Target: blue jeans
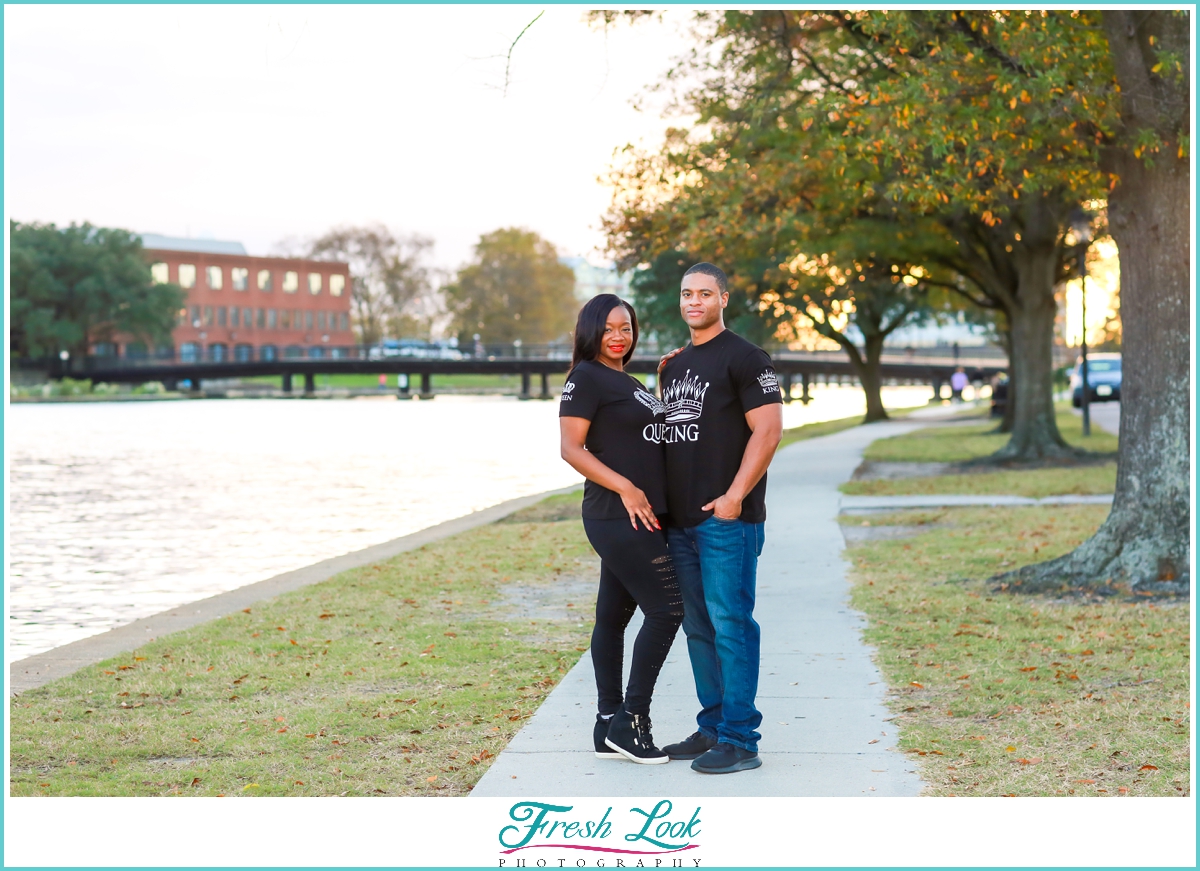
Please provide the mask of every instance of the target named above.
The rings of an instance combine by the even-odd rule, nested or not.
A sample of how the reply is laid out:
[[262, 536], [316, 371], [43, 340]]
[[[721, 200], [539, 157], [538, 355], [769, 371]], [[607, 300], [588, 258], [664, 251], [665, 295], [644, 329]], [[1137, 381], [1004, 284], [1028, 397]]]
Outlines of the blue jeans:
[[760, 667], [760, 627], [753, 618], [757, 560], [764, 542], [763, 524], [720, 520], [714, 516], [697, 526], [688, 528], [668, 527], [669, 552], [674, 563], [684, 602], [684, 628], [701, 710], [697, 717], [699, 731], [706, 736], [756, 753], [762, 714], [754, 707]]

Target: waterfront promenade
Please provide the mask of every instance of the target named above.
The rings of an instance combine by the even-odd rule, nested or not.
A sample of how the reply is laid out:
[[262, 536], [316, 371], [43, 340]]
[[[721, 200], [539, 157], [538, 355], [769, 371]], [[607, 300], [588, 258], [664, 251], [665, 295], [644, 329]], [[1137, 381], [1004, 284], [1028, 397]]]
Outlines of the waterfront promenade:
[[[850, 478], [866, 446], [876, 439], [901, 434], [928, 424], [927, 413], [945, 414], [936, 408], [901, 422], [878, 423], [792, 444], [776, 456], [769, 473], [766, 543], [760, 560], [755, 615], [762, 628], [762, 661], [758, 703], [763, 715], [760, 769], [731, 775], [705, 776], [692, 771], [687, 761], [651, 766], [595, 758], [591, 745], [596, 706], [592, 661], [586, 653], [505, 749], [473, 790], [472, 796], [526, 796], [530, 797], [647, 795], [682, 796], [912, 796], [922, 789], [913, 763], [894, 750], [898, 734], [884, 703], [886, 688], [861, 637], [862, 618], [849, 607], [843, 537], [837, 519], [842, 498], [837, 486]], [[696, 698], [682, 630], [659, 677], [651, 713], [656, 741], [661, 745], [682, 739], [695, 730]], [[635, 622], [627, 631], [627, 663], [637, 626]]]

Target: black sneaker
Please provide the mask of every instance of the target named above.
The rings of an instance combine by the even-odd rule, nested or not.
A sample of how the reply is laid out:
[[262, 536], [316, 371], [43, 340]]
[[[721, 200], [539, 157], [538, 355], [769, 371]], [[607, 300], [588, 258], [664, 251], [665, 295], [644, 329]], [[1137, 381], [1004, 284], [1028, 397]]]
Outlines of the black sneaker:
[[749, 751], [723, 742], [717, 744], [692, 762], [691, 768], [701, 773], [712, 774], [722, 774], [757, 768], [761, 766], [761, 760], [756, 752]]
[[698, 731], [680, 742], [665, 746], [663, 750], [671, 759], [680, 760], [689, 760], [697, 758], [713, 747], [717, 743], [715, 739], [708, 737]]
[[607, 735], [610, 721], [597, 714], [597, 718], [594, 730], [594, 737], [595, 757], [602, 759], [613, 759], [622, 760], [625, 758], [621, 754], [607, 746], [605, 739]]
[[650, 720], [647, 715], [630, 714], [622, 707], [610, 720], [607, 736], [605, 740], [606, 745], [630, 760], [642, 764], [659, 764], [669, 762], [669, 756], [654, 746]]

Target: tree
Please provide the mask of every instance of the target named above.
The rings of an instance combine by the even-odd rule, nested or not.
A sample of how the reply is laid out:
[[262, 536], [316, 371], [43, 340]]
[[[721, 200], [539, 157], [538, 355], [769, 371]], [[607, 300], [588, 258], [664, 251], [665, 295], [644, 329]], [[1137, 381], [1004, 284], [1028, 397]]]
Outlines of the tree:
[[45, 358], [66, 350], [75, 359], [85, 359], [92, 345], [125, 336], [150, 344], [168, 341], [185, 298], [184, 290], [173, 284], [155, 284], [144, 256], [140, 237], [126, 230], [95, 227], [86, 223], [61, 229], [52, 224], [11, 222], [10, 229], [11, 350], [15, 357]]
[[427, 313], [420, 310], [423, 304], [427, 306], [434, 292], [434, 277], [431, 269], [425, 262], [433, 245], [432, 240], [418, 235], [397, 235], [381, 223], [359, 227], [349, 226], [338, 227], [307, 243], [305, 254], [315, 259], [332, 259], [349, 263], [352, 283], [351, 296], [352, 322], [362, 344], [375, 344], [387, 335], [398, 336], [417, 330], [428, 328]]
[[[970, 299], [1004, 313], [1014, 387], [1012, 439], [999, 458], [1030, 459], [1074, 454], [1057, 431], [1052, 403], [1053, 287], [1066, 273], [1074, 253], [1065, 236], [1069, 219], [1081, 202], [1105, 196], [1109, 180], [1098, 167], [1098, 153], [1112, 121], [1111, 77], [1096, 14], [1076, 12], [819, 12], [778, 10], [767, 12], [698, 13], [697, 24], [703, 42], [673, 75], [677, 81], [699, 81], [680, 102], [699, 115], [704, 129], [727, 145], [735, 140], [727, 131], [757, 129], [781, 154], [789, 141], [794, 162], [820, 161], [847, 200], [883, 198], [898, 212], [939, 222], [955, 243], [954, 252], [931, 252], [930, 264], [952, 269], [964, 279], [956, 288]], [[730, 154], [714, 152], [717, 163]]]
[[518, 339], [523, 342], [546, 343], [564, 338], [574, 325], [579, 305], [574, 295], [575, 276], [572, 269], [561, 262], [554, 246], [534, 232], [515, 228], [505, 228], [483, 235], [475, 247], [474, 261], [458, 271], [456, 279], [444, 289], [460, 344], [470, 345], [476, 332], [484, 343], [509, 343]]
[[1131, 11], [1105, 10], [1102, 20], [1120, 92], [1120, 120], [1107, 141], [1102, 157], [1105, 168], [1118, 179], [1108, 201], [1110, 228], [1120, 253], [1123, 382], [1117, 480], [1112, 511], [1096, 534], [1071, 553], [1054, 560], [1022, 568], [1005, 579], [1025, 589], [1056, 589], [1065, 585], [1104, 589], [1111, 582], [1126, 583], [1141, 591], [1182, 592], [1190, 588], [1190, 328], [1191, 324], [1189, 127], [1190, 123], [1190, 38], [1188, 12], [1140, 9]]

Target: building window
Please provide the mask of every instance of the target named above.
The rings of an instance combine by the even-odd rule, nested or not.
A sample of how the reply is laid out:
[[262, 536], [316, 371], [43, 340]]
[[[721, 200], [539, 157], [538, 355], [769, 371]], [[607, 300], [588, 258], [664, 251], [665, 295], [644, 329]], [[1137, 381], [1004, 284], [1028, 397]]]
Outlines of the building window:
[[180, 360], [184, 363], [194, 363], [199, 361], [200, 352], [198, 343], [192, 342], [184, 342], [180, 347]]
[[217, 266], [208, 266], [206, 269], [206, 278], [207, 284], [210, 289], [217, 290], [221, 289], [223, 285], [223, 277], [221, 267]]
[[201, 306], [193, 305], [190, 310], [191, 314], [190, 316], [191, 326], [198, 328], [202, 325], [201, 316]]
[[205, 306], [203, 309], [203, 327], [212, 327], [214, 322], [213, 317], [213, 306]]
[[308, 273], [308, 287], [311, 295], [318, 295], [322, 289], [322, 277], [320, 273]]
[[308, 358], [319, 359], [323, 357], [323, 348], [319, 347], [310, 347], [308, 351]]
[[273, 277], [271, 271], [267, 269], [260, 269], [257, 275], [257, 285], [259, 290], [265, 292], [271, 292], [273, 289]]
[[196, 268], [194, 264], [180, 264], [178, 271], [180, 287], [187, 289], [194, 288], [196, 281]]
[[181, 327], [188, 325], [188, 311], [187, 307], [182, 307], [177, 313], [177, 321], [176, 326]]
[[272, 361], [277, 359], [277, 350], [276, 346], [267, 344], [269, 345], [264, 345], [259, 348], [259, 360]]
[[313, 310], [306, 310], [304, 313], [304, 321], [305, 325], [304, 329], [311, 331], [313, 328]]
[[233, 329], [237, 329], [240, 325], [240, 309], [236, 307], [230, 307], [229, 312], [229, 326]]
[[248, 307], [242, 308], [242, 319], [243, 323], [246, 328], [251, 328], [253, 324], [253, 309]]
[[175, 353], [175, 347], [171, 344], [161, 344], [156, 347], [155, 351], [155, 355], [157, 359], [170, 361], [174, 359]]
[[267, 310], [267, 329], [277, 329], [277, 310], [272, 308]]
[[151, 271], [152, 282], [156, 284], [169, 283], [169, 266], [164, 262], [158, 262], [151, 265]]
[[256, 323], [258, 328], [263, 328], [265, 325], [265, 314], [266, 310], [262, 308], [257, 308], [257, 314]]
[[234, 359], [239, 362], [250, 362], [253, 358], [253, 347], [249, 344], [237, 344], [234, 349]]
[[280, 310], [280, 327], [283, 329], [291, 329], [292, 312], [288, 309]]
[[346, 331], [349, 329], [348, 318], [348, 313], [340, 313], [340, 328], [342, 331]]
[[324, 332], [326, 328], [326, 312], [320, 310], [317, 314], [317, 330]]
[[235, 267], [231, 269], [231, 280], [232, 288], [237, 291], [245, 291], [248, 287], [248, 279], [249, 271], [247, 268]]
[[285, 348], [284, 354], [285, 358], [298, 358], [303, 357], [303, 350], [300, 346], [292, 345]]
[[338, 274], [330, 275], [329, 287], [331, 296], [338, 297], [342, 295], [345, 285], [345, 276]]
[[217, 326], [224, 327], [227, 325], [226, 310], [225, 306], [219, 306], [216, 311], [217, 315]]
[[288, 271], [284, 273], [283, 291], [287, 293], [295, 293], [299, 288], [298, 272], [294, 271]]
[[214, 343], [208, 347], [209, 355], [210, 362], [225, 362], [228, 358], [228, 347], [223, 343]]
[[346, 358], [349, 356], [346, 348], [335, 347], [330, 349], [330, 357], [335, 359]]

